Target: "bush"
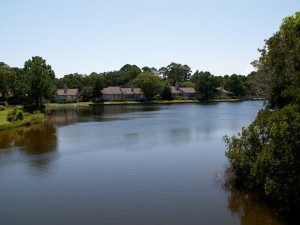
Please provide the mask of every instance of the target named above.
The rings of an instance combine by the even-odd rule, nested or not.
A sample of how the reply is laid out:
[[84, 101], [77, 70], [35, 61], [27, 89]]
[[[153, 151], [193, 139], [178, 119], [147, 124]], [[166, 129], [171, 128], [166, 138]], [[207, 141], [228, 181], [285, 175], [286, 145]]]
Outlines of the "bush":
[[5, 106], [1, 105], [0, 106], [0, 111], [3, 111], [7, 108]]
[[23, 111], [19, 110], [16, 108], [13, 109], [13, 110], [8, 113], [7, 118], [8, 121], [11, 122], [19, 120], [23, 120], [24, 118], [24, 116]]
[[9, 104], [5, 101], [1, 102], [0, 101], [0, 106], [4, 106], [7, 107], [8, 105]]
[[242, 132], [236, 137], [229, 138], [225, 135], [224, 139], [227, 144], [227, 150], [226, 154], [232, 167], [234, 173], [237, 177], [246, 187], [255, 188], [262, 190], [266, 196], [275, 201], [285, 208], [290, 208], [300, 205], [300, 127], [300, 107], [297, 105], [292, 106], [290, 105], [276, 111], [270, 111], [266, 109], [260, 111], [255, 121], [247, 128], [243, 128]]
[[161, 91], [160, 95], [162, 100], [172, 100], [173, 98], [172, 94], [171, 89], [169, 86], [165, 86]]
[[16, 115], [16, 120], [23, 120], [24, 119], [24, 115], [22, 111], [18, 111]]

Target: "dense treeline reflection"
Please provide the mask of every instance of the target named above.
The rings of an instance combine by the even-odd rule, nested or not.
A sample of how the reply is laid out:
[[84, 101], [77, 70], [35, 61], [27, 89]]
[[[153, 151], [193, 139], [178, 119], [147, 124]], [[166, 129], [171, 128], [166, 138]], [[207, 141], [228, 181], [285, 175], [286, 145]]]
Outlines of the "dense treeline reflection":
[[228, 195], [228, 209], [233, 215], [238, 217], [241, 225], [248, 225], [259, 224], [270, 225], [274, 225], [297, 224], [289, 219], [280, 217], [281, 214], [279, 209], [274, 206], [268, 201], [264, 201], [262, 195], [254, 191], [247, 190], [235, 182], [234, 183], [228, 175], [222, 174], [220, 180], [218, 180], [218, 183], [221, 187]]

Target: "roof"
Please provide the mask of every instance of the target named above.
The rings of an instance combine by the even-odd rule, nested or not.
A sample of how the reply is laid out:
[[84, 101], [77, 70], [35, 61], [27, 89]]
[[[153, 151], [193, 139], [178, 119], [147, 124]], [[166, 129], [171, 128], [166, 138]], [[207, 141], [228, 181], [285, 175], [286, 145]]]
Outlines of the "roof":
[[78, 93], [78, 89], [67, 89], [67, 91], [65, 94], [65, 89], [57, 89], [57, 95], [60, 96], [66, 96], [64, 95], [71, 96], [76, 96]]
[[191, 87], [179, 87], [179, 90], [183, 92], [184, 93], [188, 94], [192, 94], [196, 93], [195, 89]]
[[143, 92], [141, 88], [130, 88], [110, 87], [106, 87], [108, 88], [103, 88], [101, 91], [103, 95], [113, 95], [118, 94], [122, 95], [120, 94], [128, 95], [139, 94], [143, 94]]
[[219, 87], [215, 89], [217, 89], [217, 90], [225, 94], [229, 94], [228, 95], [232, 94], [233, 96], [234, 93], [226, 90], [221, 87]]
[[101, 90], [102, 94], [105, 95], [119, 94], [123, 94], [122, 93], [120, 89], [120, 87], [106, 87], [108, 88], [103, 88], [103, 90]]
[[134, 92], [132, 88], [120, 88], [122, 93], [125, 94], [129, 94], [127, 95], [134, 94]]
[[134, 93], [137, 94], [143, 94], [143, 92], [141, 88], [134, 88]]
[[181, 94], [182, 92], [175, 88], [177, 87], [174, 86], [169, 87], [171, 88], [172, 95], [173, 94]]

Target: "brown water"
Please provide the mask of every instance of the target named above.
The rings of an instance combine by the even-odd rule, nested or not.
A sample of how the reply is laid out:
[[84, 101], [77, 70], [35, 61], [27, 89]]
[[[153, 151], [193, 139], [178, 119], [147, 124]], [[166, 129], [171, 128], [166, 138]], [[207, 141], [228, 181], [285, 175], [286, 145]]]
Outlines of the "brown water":
[[225, 134], [234, 135], [243, 127], [249, 124], [255, 117], [258, 110], [262, 108], [262, 102], [240, 102], [238, 103], [220, 103], [204, 105], [197, 104], [144, 106], [121, 106], [89, 107], [82, 109], [57, 110], [50, 112], [48, 124], [0, 132], [0, 224], [10, 225], [19, 224], [80, 224], [131, 225], [222, 224], [243, 224], [247, 225], [260, 224], [280, 225], [285, 223], [279, 221], [271, 207], [259, 201], [254, 194], [243, 192], [230, 187], [221, 187], [215, 180], [216, 174], [223, 169], [226, 162], [224, 154], [225, 146], [221, 139]]

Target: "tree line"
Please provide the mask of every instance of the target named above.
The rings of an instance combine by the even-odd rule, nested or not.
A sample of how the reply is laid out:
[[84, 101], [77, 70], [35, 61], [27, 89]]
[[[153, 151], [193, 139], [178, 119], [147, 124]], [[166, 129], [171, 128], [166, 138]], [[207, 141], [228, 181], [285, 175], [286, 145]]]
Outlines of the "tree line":
[[70, 88], [79, 88], [83, 100], [91, 100], [99, 99], [101, 95], [100, 90], [105, 87], [127, 85], [139, 87], [144, 91], [146, 98], [150, 99], [159, 94], [163, 99], [172, 99], [170, 87], [176, 84], [195, 88], [202, 98], [206, 100], [217, 96], [217, 87], [221, 87], [228, 91], [233, 92], [235, 97], [242, 97], [248, 95], [254, 95], [256, 88], [253, 84], [253, 78], [256, 72], [253, 72], [247, 76], [234, 74], [221, 76], [216, 76], [206, 71], [197, 71], [193, 73], [191, 69], [188, 65], [171, 62], [168, 66], [159, 68], [145, 66], [141, 68], [135, 65], [127, 64], [118, 70], [99, 73], [94, 72], [88, 75], [84, 74], [74, 73], [65, 75], [61, 78], [56, 78], [51, 65], [47, 64], [45, 59], [39, 56], [35, 56], [25, 62], [23, 68], [11, 67], [3, 62], [0, 62], [0, 91], [2, 100], [9, 100], [15, 103], [35, 104], [39, 108], [44, 101], [50, 101], [55, 95], [57, 88], [63, 88], [65, 84]]

